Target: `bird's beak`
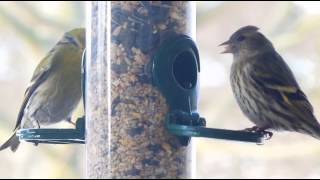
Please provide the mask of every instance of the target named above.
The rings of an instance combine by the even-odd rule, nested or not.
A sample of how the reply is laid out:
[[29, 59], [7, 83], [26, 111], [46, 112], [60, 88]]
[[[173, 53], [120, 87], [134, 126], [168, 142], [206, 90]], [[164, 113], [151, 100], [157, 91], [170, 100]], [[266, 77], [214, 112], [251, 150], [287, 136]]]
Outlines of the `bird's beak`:
[[224, 42], [218, 46], [225, 46], [225, 50], [222, 52], [220, 53], [223, 54], [228, 53], [232, 53], [232, 46], [230, 40], [229, 40], [225, 42]]

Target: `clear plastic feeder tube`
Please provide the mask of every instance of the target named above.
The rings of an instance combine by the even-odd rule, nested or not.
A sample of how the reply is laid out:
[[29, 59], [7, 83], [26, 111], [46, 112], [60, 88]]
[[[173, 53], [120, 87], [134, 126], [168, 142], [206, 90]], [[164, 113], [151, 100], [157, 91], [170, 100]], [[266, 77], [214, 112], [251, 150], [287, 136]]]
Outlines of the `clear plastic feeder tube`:
[[162, 42], [171, 34], [185, 34], [194, 38], [195, 18], [194, 3], [181, 1], [115, 1], [111, 2], [91, 2], [87, 38], [87, 56], [86, 67], [87, 71], [86, 84], [86, 144], [87, 178], [191, 178], [192, 146], [182, 146], [176, 137], [169, 134], [165, 128], [165, 118], [168, 112], [168, 106], [165, 99], [157, 88], [153, 84], [149, 64], [153, 55]]

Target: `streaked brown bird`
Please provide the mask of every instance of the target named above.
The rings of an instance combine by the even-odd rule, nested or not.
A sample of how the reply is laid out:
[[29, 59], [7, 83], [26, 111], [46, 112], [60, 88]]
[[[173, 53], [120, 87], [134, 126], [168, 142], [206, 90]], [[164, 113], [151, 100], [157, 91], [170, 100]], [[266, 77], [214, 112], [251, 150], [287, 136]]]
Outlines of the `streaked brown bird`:
[[82, 53], [85, 47], [85, 28], [77, 28], [65, 33], [62, 38], [39, 64], [36, 69], [32, 77], [30, 85], [26, 90], [24, 99], [19, 112], [14, 132], [10, 139], [3, 144], [0, 148], [0, 151], [9, 148], [13, 151], [16, 151], [20, 143], [19, 139], [16, 135], [16, 131], [21, 128], [39, 128], [43, 125], [49, 125], [57, 123], [64, 120], [71, 122], [71, 115], [81, 99], [81, 61]]
[[233, 53], [233, 63], [231, 69], [230, 81], [234, 95], [242, 111], [256, 126], [250, 129], [251, 131], [267, 133], [272, 133], [265, 130], [272, 130], [281, 131], [281, 130], [298, 132], [312, 136], [316, 138], [320, 139], [320, 126], [313, 112], [313, 108], [306, 96], [301, 89], [289, 67], [275, 49], [272, 44], [263, 34], [259, 32], [257, 27], [253, 26], [245, 26], [233, 33], [229, 40], [221, 44], [227, 47], [223, 53]]

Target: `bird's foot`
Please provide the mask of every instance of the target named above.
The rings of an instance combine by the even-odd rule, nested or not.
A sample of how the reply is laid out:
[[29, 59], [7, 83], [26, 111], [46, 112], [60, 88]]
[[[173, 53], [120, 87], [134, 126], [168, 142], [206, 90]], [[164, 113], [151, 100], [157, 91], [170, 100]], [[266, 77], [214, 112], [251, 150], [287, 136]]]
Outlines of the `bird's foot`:
[[251, 128], [247, 128], [243, 130], [245, 131], [250, 132], [257, 132], [261, 130], [262, 129], [256, 126], [255, 126]]
[[263, 130], [264, 131], [258, 132], [261, 133], [264, 135], [265, 140], [269, 140], [273, 137], [273, 133], [272, 132]]
[[251, 128], [246, 128], [244, 131], [255, 133], [260, 133], [264, 136], [265, 140], [269, 140], [273, 137], [273, 133], [269, 131], [267, 131], [265, 130], [269, 128], [262, 128], [255, 126]]
[[76, 123], [75, 123], [70, 119], [72, 118], [67, 118], [66, 121], [71, 124], [75, 127], [76, 127]]

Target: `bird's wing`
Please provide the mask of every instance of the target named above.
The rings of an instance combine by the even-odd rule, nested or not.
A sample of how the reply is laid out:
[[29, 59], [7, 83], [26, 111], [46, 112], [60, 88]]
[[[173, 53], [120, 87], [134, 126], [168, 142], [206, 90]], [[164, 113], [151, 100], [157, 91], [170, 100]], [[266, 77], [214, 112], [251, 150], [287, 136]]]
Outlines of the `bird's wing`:
[[25, 92], [24, 99], [19, 111], [18, 115], [17, 120], [14, 131], [18, 129], [19, 128], [24, 115], [24, 111], [28, 103], [30, 98], [35, 91], [44, 80], [47, 79], [48, 76], [51, 68], [52, 68], [52, 57], [51, 59], [52, 53], [55, 51], [51, 50], [47, 56], [41, 61], [34, 72], [29, 86], [28, 87]]
[[[53, 61], [55, 61], [59, 59], [61, 59], [61, 53], [64, 48], [65, 50], [65, 45], [72, 45], [78, 47], [82, 46], [73, 35], [69, 33], [65, 33], [62, 39], [59, 41], [57, 43], [49, 52], [45, 58], [41, 61], [35, 70], [31, 80], [31, 82], [28, 88], [26, 89], [25, 94], [24, 100], [21, 106], [18, 116], [15, 128], [14, 130], [16, 130], [20, 125], [23, 118], [24, 112], [25, 109], [30, 99], [30, 98], [42, 82], [46, 80], [49, 75], [50, 71], [51, 73], [55, 67]], [[80, 33], [80, 35], [84, 36], [84, 29], [75, 29], [77, 30], [72, 33]]]
[[259, 59], [252, 64], [252, 71], [250, 71], [249, 76], [254, 82], [263, 87], [263, 91], [274, 99], [278, 102], [285, 105], [287, 107], [301, 119], [308, 119], [307, 121], [314, 123], [316, 120], [313, 114], [313, 109], [305, 94], [303, 93], [294, 77], [294, 76], [290, 69], [283, 59], [275, 52], [271, 53], [267, 53], [258, 58]]

